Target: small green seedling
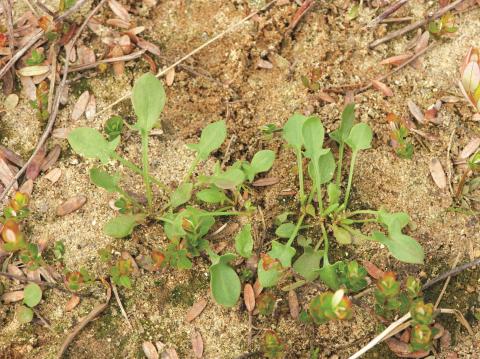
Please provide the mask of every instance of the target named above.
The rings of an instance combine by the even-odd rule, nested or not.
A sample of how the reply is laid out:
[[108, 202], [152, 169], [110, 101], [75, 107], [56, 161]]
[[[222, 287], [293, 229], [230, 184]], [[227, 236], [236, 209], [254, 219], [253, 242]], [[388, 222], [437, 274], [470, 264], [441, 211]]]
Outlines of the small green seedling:
[[352, 317], [351, 303], [349, 299], [344, 295], [344, 291], [341, 289], [334, 292], [326, 292], [316, 296], [310, 303], [308, 308], [308, 312], [313, 322], [318, 325], [323, 324], [331, 320], [344, 320]]
[[[338, 155], [336, 160], [330, 148], [324, 148], [323, 141], [325, 133], [320, 119], [315, 116], [308, 117], [296, 114], [289, 119], [283, 129], [283, 137], [296, 155], [299, 186], [299, 215], [296, 223], [286, 222], [288, 214], [277, 220], [278, 227], [275, 232], [278, 237], [287, 239], [286, 244], [278, 240], [271, 241], [271, 250], [263, 256], [258, 265], [258, 276], [263, 287], [275, 286], [288, 273], [287, 269], [291, 267], [308, 282], [319, 279], [333, 290], [343, 289], [351, 291], [358, 291], [366, 286], [365, 271], [355, 262], [338, 261], [334, 263], [329, 262], [329, 237], [333, 237], [339, 245], [348, 245], [361, 240], [370, 240], [378, 242], [386, 246], [394, 258], [408, 263], [421, 264], [424, 256], [422, 247], [412, 238], [402, 232], [410, 220], [406, 213], [390, 213], [384, 210], [363, 210], [349, 211], [348, 207], [353, 181], [354, 167], [359, 153], [370, 148], [373, 135], [369, 126], [364, 123], [354, 124], [354, 104], [348, 104], [343, 112], [340, 126], [329, 135], [338, 145]], [[342, 192], [342, 166], [346, 148], [351, 150], [350, 167], [345, 190]], [[376, 222], [384, 228], [385, 232], [375, 231], [369, 236], [361, 233], [357, 226], [369, 222]], [[315, 228], [323, 238], [313, 245], [311, 239], [306, 239], [298, 233], [305, 228]], [[304, 167], [304, 159], [308, 161], [307, 172], [312, 184], [308, 194], [305, 188]], [[295, 243], [303, 248], [303, 253], [298, 258]], [[371, 215], [374, 218], [357, 218]], [[315, 197], [317, 204], [313, 202]]]
[[42, 291], [39, 285], [35, 283], [30, 283], [24, 288], [24, 292], [23, 305], [17, 308], [16, 312], [18, 321], [23, 324], [23, 323], [27, 323], [33, 320], [34, 313], [32, 309], [39, 304], [42, 298]]
[[264, 333], [261, 349], [263, 354], [266, 358], [273, 359], [285, 358], [286, 345], [283, 343], [275, 332], [269, 330]]

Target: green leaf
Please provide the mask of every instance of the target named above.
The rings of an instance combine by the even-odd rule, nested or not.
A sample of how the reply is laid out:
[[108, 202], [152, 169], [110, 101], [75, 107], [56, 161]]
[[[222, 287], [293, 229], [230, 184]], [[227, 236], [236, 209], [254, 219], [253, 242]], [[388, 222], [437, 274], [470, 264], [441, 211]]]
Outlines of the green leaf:
[[240, 296], [241, 290], [241, 283], [237, 274], [233, 268], [228, 265], [235, 257], [233, 254], [225, 254], [218, 259], [218, 262], [210, 267], [210, 284], [213, 297], [217, 303], [227, 307], [233, 307], [237, 302]]
[[340, 285], [337, 269], [341, 262], [337, 262], [334, 264], [329, 264], [325, 265], [318, 271], [321, 282], [322, 280], [330, 289], [335, 290], [339, 289]]
[[134, 227], [138, 225], [139, 215], [129, 215], [125, 214], [111, 219], [106, 223], [103, 229], [105, 234], [115, 238], [122, 238], [130, 235], [133, 231]]
[[225, 121], [221, 120], [210, 124], [205, 127], [202, 131], [199, 143], [197, 144], [192, 144], [186, 145], [191, 149], [197, 152], [198, 156], [201, 160], [206, 160], [210, 154], [214, 151], [218, 149], [225, 140], [226, 136], [226, 126]]
[[68, 134], [68, 142], [75, 152], [87, 158], [94, 158], [99, 159], [103, 164], [107, 163], [112, 154], [120, 142], [120, 137], [118, 137], [109, 143], [97, 130], [90, 128], [76, 128]]
[[346, 141], [347, 145], [355, 152], [361, 150], [367, 149], [371, 147], [371, 143], [373, 135], [371, 129], [367, 124], [363, 123], [358, 124], [354, 125]]
[[239, 169], [231, 168], [215, 176], [210, 177], [211, 183], [221, 189], [229, 189], [233, 190], [244, 182], [245, 178], [244, 172]]
[[335, 225], [333, 225], [333, 233], [335, 238], [338, 243], [343, 245], [347, 245], [352, 243], [352, 238], [350, 232], [343, 228]]
[[[327, 152], [318, 159], [318, 172], [319, 176], [320, 184], [324, 184], [330, 182], [334, 176], [336, 165], [333, 155], [329, 149], [326, 149]], [[315, 173], [315, 168], [313, 160], [309, 162], [308, 172], [311, 179], [316, 182]]]
[[283, 244], [275, 240], [271, 242], [272, 247], [268, 254], [271, 258], [278, 259], [283, 267], [286, 268], [291, 267], [291, 259], [295, 256], [296, 252], [295, 248], [292, 247], [286, 244]]
[[191, 197], [193, 188], [193, 184], [191, 183], [183, 183], [172, 193], [171, 198], [171, 204], [172, 208], [175, 208], [189, 201]]
[[136, 124], [133, 126], [139, 131], [147, 133], [155, 126], [165, 105], [166, 97], [165, 91], [161, 82], [152, 73], [147, 73], [143, 75], [135, 82], [132, 93], [132, 102], [135, 113], [138, 118]]
[[342, 114], [341, 122], [339, 128], [328, 135], [339, 144], [344, 143], [347, 139], [353, 126], [353, 124], [355, 117], [355, 106], [353, 103], [346, 105]]
[[251, 257], [253, 248], [253, 240], [251, 232], [251, 224], [245, 224], [235, 238], [235, 247], [238, 254], [247, 259]]
[[124, 275], [120, 275], [117, 280], [117, 284], [126, 288], [130, 289], [132, 285], [131, 284], [131, 280], [128, 276]]
[[294, 114], [286, 123], [283, 128], [283, 137], [287, 142], [292, 147], [297, 150], [301, 150], [303, 143], [303, 139], [302, 128], [304, 124], [308, 117], [298, 114]]
[[390, 233], [388, 237], [380, 232], [374, 232], [372, 238], [377, 241], [385, 245], [393, 256], [397, 259], [403, 262], [415, 264], [424, 264], [424, 252], [422, 246], [415, 240], [409, 236], [405, 235], [401, 233]]
[[323, 125], [318, 117], [310, 117], [304, 122], [302, 129], [302, 133], [304, 142], [305, 150], [305, 156], [313, 160], [317, 160], [329, 150], [323, 149], [324, 131]]
[[401, 212], [394, 213], [390, 213], [380, 210], [378, 214], [378, 219], [379, 223], [383, 224], [390, 232], [400, 232], [404, 227], [408, 225], [410, 219], [407, 213]]
[[275, 233], [278, 237], [283, 238], [290, 238], [290, 237], [295, 230], [296, 227], [294, 223], [290, 222], [286, 223], [284, 223], [279, 226], [276, 230]]
[[24, 296], [23, 303], [32, 308], [39, 304], [42, 298], [42, 291], [39, 285], [35, 283], [29, 283], [24, 289]]
[[244, 163], [242, 167], [249, 181], [252, 182], [256, 174], [268, 171], [272, 166], [275, 159], [275, 153], [270, 150], [263, 150], [256, 153], [253, 158], [250, 164]]
[[34, 314], [33, 310], [29, 308], [24, 306], [21, 306], [17, 308], [16, 312], [18, 321], [22, 324], [25, 324], [30, 322], [33, 320], [33, 316]]
[[263, 288], [267, 288], [271, 287], [276, 286], [280, 279], [281, 273], [281, 271], [274, 267], [266, 270], [263, 263], [263, 259], [261, 259], [258, 264], [257, 274], [260, 283]]
[[327, 189], [328, 201], [331, 205], [332, 204], [338, 203], [340, 198], [341, 192], [339, 188], [334, 182], [328, 184]]
[[223, 203], [227, 198], [227, 197], [223, 191], [215, 187], [211, 187], [203, 190], [197, 193], [196, 196], [198, 199], [204, 202], [213, 204], [218, 203]]
[[123, 128], [124, 123], [122, 118], [118, 116], [111, 116], [107, 121], [104, 128], [110, 141], [114, 139], [120, 135]]
[[305, 246], [304, 249], [304, 253], [294, 262], [293, 267], [294, 270], [308, 281], [312, 281], [318, 278], [319, 274], [320, 263], [323, 255], [323, 250], [315, 251], [311, 246]]
[[120, 178], [120, 174], [111, 175], [104, 171], [98, 168], [93, 167], [90, 171], [90, 178], [92, 182], [99, 187], [106, 189], [109, 192], [116, 192], [119, 190], [118, 185]]

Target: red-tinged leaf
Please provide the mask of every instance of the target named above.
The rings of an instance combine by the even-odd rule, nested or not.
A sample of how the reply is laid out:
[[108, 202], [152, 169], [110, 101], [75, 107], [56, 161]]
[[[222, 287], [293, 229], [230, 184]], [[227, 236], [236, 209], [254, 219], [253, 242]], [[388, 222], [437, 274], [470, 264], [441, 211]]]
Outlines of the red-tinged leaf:
[[153, 54], [153, 55], [160, 56], [161, 54], [161, 52], [158, 46], [150, 42], [139, 37], [137, 37], [137, 43], [136, 41], [137, 46]]
[[75, 196], [70, 198], [59, 206], [57, 208], [56, 212], [57, 216], [64, 216], [73, 212], [77, 210], [83, 206], [86, 202], [87, 198], [85, 196], [81, 195], [80, 195]]
[[279, 178], [275, 177], [269, 177], [265, 178], [259, 179], [253, 182], [252, 185], [255, 187], [262, 187], [274, 185], [278, 183], [279, 183]]
[[260, 282], [257, 277], [257, 279], [254, 284], [253, 287], [255, 295], [255, 298], [259, 298], [257, 297], [262, 293], [263, 289], [263, 288], [260, 283]]
[[77, 49], [78, 63], [81, 65], [85, 65], [95, 63], [96, 59], [93, 49], [83, 45], [77, 47]]
[[106, 22], [107, 25], [118, 27], [118, 28], [129, 29], [131, 25], [130, 22], [121, 19], [115, 18], [113, 19], [107, 19]]
[[76, 295], [72, 295], [72, 296], [67, 302], [65, 305], [65, 311], [67, 311], [68, 312], [73, 310], [80, 302], [80, 297]]
[[412, 115], [420, 124], [424, 124], [425, 123], [425, 119], [423, 111], [420, 108], [417, 104], [410, 100], [408, 100], [407, 103], [409, 110]]
[[369, 261], [365, 260], [362, 263], [365, 268], [367, 272], [372, 278], [377, 279], [378, 279], [384, 276], [385, 272], [376, 266], [376, 265]]
[[291, 317], [296, 320], [299, 316], [300, 312], [300, 308], [297, 295], [295, 291], [294, 290], [290, 290], [288, 294], [288, 301], [290, 313]]
[[46, 152], [44, 148], [43, 147], [39, 149], [39, 150], [35, 155], [26, 170], [26, 178], [29, 179], [35, 180], [38, 176], [40, 172], [41, 166], [44, 161]]
[[471, 156], [480, 146], [480, 138], [476, 137], [469, 141], [469, 142], [460, 153], [459, 158], [460, 160], [464, 160]]
[[202, 298], [202, 299], [195, 303], [193, 305], [189, 310], [186, 315], [186, 318], [185, 318], [187, 322], [191, 322], [201, 314], [205, 308], [207, 304], [206, 300]]
[[204, 349], [203, 340], [201, 335], [198, 331], [194, 330], [192, 334], [191, 343], [192, 341], [192, 347], [195, 358], [202, 358]]
[[433, 179], [436, 185], [441, 189], [445, 189], [447, 185], [447, 179], [441, 163], [440, 162], [437, 158], [433, 158], [430, 163], [429, 166], [430, 172]]
[[381, 61], [379, 64], [382, 65], [397, 65], [397, 66], [402, 64], [411, 58], [414, 55], [411, 53], [407, 53], [403, 54], [390, 57]]
[[80, 96], [74, 106], [72, 112], [71, 116], [72, 120], [77, 121], [83, 114], [84, 113], [90, 97], [90, 95], [88, 91], [84, 91]]
[[152, 57], [145, 53], [142, 56], [143, 59], [148, 63], [150, 67], [150, 71], [152, 74], [156, 74], [157, 72], [157, 66], [155, 62], [152, 58]]
[[254, 290], [251, 284], [247, 283], [244, 288], [244, 302], [248, 312], [252, 313], [255, 307], [255, 295]]
[[437, 117], [438, 111], [435, 107], [431, 107], [425, 111], [424, 117], [425, 121], [435, 123], [437, 123]]
[[452, 340], [451, 335], [451, 333], [447, 330], [445, 330], [441, 338], [440, 339], [440, 347], [442, 351], [442, 352], [447, 349], [450, 348]]
[[425, 351], [420, 351], [412, 352], [411, 353], [409, 344], [401, 342], [400, 340], [394, 338], [390, 338], [386, 340], [385, 341], [390, 350], [394, 353], [399, 357], [404, 358], [423, 358], [429, 354], [429, 352]]
[[40, 168], [41, 172], [45, 172], [55, 165], [61, 153], [61, 148], [57, 143], [44, 159]]
[[381, 82], [377, 80], [371, 80], [372, 84], [374, 88], [382, 93], [386, 96], [389, 97], [393, 96], [393, 92], [388, 86]]
[[30, 180], [27, 180], [20, 186], [19, 191], [20, 192], [28, 195], [31, 196], [33, 189], [33, 180], [29, 179]]
[[402, 333], [399, 339], [400, 339], [400, 341], [404, 343], [408, 343], [410, 342], [411, 332], [411, 328], [406, 328]]
[[23, 166], [25, 162], [22, 157], [13, 151], [1, 145], [0, 146], [0, 156], [6, 159], [10, 162], [19, 167]]
[[[112, 64], [113, 70], [115, 75], [118, 76], [123, 74], [125, 70], [125, 62], [123, 61], [117, 61]], [[122, 49], [120, 45], [115, 45], [111, 50], [108, 55], [109, 58], [114, 58], [119, 57], [124, 55]]]
[[114, 0], [109, 0], [108, 2], [109, 6], [114, 14], [122, 20], [126, 21], [124, 22], [129, 22], [130, 20], [130, 16], [128, 12], [123, 5], [121, 5], [118, 1]]
[[159, 354], [153, 343], [149, 342], [143, 342], [142, 347], [144, 353], [147, 359], [157, 359], [159, 358]]

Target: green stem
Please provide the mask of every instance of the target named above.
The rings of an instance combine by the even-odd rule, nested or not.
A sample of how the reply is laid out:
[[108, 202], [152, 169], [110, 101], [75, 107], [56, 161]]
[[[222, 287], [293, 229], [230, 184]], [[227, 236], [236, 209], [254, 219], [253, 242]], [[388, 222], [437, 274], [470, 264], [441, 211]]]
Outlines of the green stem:
[[117, 192], [124, 197], [134, 204], [136, 206], [140, 208], [144, 207], [134, 198], [127, 193], [127, 192], [120, 188], [117, 188]]
[[357, 151], [353, 151], [350, 165], [350, 169], [349, 174], [347, 188], [344, 202], [342, 207], [345, 208], [348, 204], [352, 183], [353, 177], [354, 168], [357, 154]]
[[148, 133], [142, 130], [141, 134], [142, 156], [142, 161], [143, 171], [142, 171], [144, 182], [146, 189], [146, 195], [149, 208], [151, 208], [153, 203], [153, 195], [150, 180], [149, 172], [148, 153]]
[[202, 213], [198, 215], [199, 217], [218, 216], [239, 216], [244, 215], [248, 212], [243, 212], [234, 211], [230, 212], [212, 212]]
[[190, 178], [193, 173], [200, 162], [201, 161], [198, 155], [192, 163], [183, 181], [183, 182], [187, 182]]
[[[134, 172], [138, 174], [143, 175], [143, 170], [130, 161], [122, 157], [116, 153], [112, 151], [111, 157], [116, 160], [120, 162], [120, 163]], [[169, 189], [164, 183], [152, 176], [149, 176], [150, 180], [164, 190], [169, 191], [171, 191]]]
[[329, 247], [328, 236], [324, 225], [323, 222], [321, 223], [322, 235], [324, 240], [324, 244], [323, 263], [323, 268], [329, 265], [328, 255]]
[[[319, 181], [315, 181], [316, 188], [317, 194], [317, 198], [319, 206], [319, 212], [322, 213], [323, 211], [323, 198], [321, 189], [321, 185]], [[318, 163], [315, 166], [314, 164], [314, 168], [316, 179], [319, 179], [320, 177]]]
[[301, 150], [296, 150], [297, 162], [298, 173], [299, 181], [300, 201], [301, 206], [303, 206], [305, 201], [304, 182], [303, 170], [302, 155]]
[[369, 223], [378, 222], [377, 219], [364, 219], [362, 220], [350, 220], [352, 224], [353, 223]]
[[342, 142], [339, 147], [339, 157], [338, 162], [336, 183], [338, 187], [340, 186], [342, 171], [342, 167], [344, 151], [345, 144]]
[[293, 241], [296, 237], [305, 217], [305, 214], [302, 214], [299, 218], [297, 222], [296, 226], [289, 239], [286, 245], [288, 247], [290, 247], [292, 245]]
[[347, 214], [347, 218], [351, 217], [358, 214], [369, 214], [377, 216], [378, 215], [378, 211], [372, 210], [357, 210], [352, 212], [351, 212]]

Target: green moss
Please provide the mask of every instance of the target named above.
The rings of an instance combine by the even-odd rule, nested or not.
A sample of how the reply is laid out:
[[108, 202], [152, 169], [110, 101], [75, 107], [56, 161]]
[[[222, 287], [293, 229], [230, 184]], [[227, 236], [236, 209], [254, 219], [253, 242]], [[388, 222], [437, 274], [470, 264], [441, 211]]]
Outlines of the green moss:
[[195, 293], [203, 290], [208, 287], [208, 283], [206, 280], [199, 277], [194, 277], [192, 274], [192, 278], [186, 283], [179, 284], [171, 290], [168, 300], [176, 306], [189, 307], [193, 305], [195, 301]]

